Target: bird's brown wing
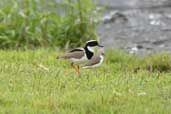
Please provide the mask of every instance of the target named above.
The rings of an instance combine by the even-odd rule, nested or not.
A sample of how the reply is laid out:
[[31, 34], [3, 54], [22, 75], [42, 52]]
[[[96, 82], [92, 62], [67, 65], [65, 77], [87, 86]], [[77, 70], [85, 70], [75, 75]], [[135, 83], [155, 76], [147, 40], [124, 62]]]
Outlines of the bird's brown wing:
[[84, 65], [86, 66], [91, 66], [99, 63], [101, 59], [100, 56], [93, 56], [95, 57], [91, 57], [93, 58], [89, 60], [87, 64]]
[[81, 51], [85, 50], [82, 48], [76, 48], [72, 50], [69, 52]]
[[72, 58], [81, 59], [84, 55], [84, 51], [72, 51], [74, 52], [70, 52], [63, 55], [58, 58], [61, 58], [68, 59]]

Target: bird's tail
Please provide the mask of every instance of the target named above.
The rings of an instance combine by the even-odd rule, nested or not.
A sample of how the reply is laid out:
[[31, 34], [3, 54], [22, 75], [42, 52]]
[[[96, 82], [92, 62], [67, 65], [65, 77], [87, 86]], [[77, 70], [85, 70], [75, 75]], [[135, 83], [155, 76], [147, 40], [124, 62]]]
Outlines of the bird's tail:
[[67, 58], [63, 55], [61, 56], [57, 56], [56, 59], [65, 59]]

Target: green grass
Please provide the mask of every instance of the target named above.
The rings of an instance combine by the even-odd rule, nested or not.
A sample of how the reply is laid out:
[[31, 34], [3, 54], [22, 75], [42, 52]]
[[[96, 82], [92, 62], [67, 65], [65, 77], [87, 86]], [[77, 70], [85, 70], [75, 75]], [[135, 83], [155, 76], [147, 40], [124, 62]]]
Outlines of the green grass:
[[[151, 64], [158, 64], [158, 67], [163, 66], [163, 63], [155, 62], [157, 58], [161, 61], [162, 55], [156, 57], [150, 56], [145, 58], [145, 60], [134, 56], [129, 55], [121, 51], [112, 51], [106, 53], [105, 58], [105, 62], [97, 70], [81, 70], [81, 77], [78, 78], [74, 70], [70, 68], [69, 62], [65, 60], [55, 60], [56, 56], [62, 53], [56, 51], [39, 49], [41, 50], [27, 51], [0, 51], [0, 100], [0, 114], [171, 114], [171, 70], [156, 71], [156, 70], [149, 71], [146, 67], [147, 62], [151, 60]], [[167, 55], [167, 60], [171, 60], [170, 55]], [[138, 67], [140, 68], [135, 73], [134, 69]]]

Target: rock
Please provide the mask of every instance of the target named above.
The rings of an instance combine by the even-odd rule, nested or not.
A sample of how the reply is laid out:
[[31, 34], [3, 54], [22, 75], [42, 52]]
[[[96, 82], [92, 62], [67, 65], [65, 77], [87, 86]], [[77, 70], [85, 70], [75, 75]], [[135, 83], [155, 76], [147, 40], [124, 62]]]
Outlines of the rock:
[[112, 12], [109, 14], [104, 16], [102, 20], [104, 23], [104, 24], [113, 23], [118, 23], [127, 22], [128, 20], [128, 18], [126, 17], [127, 16], [119, 12]]

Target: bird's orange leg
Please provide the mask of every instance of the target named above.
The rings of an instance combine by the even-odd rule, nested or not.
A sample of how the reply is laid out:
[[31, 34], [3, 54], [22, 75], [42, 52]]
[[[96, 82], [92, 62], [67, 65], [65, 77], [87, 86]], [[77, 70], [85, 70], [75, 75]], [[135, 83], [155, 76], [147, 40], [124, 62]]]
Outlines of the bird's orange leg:
[[80, 67], [81, 66], [77, 65], [77, 71], [79, 77], [80, 75]]
[[71, 67], [75, 69], [76, 71], [76, 68], [74, 64], [75, 63], [71, 63]]
[[78, 65], [75, 66], [74, 63], [71, 63], [71, 67], [75, 69], [78, 75], [79, 77], [80, 75], [80, 66]]

